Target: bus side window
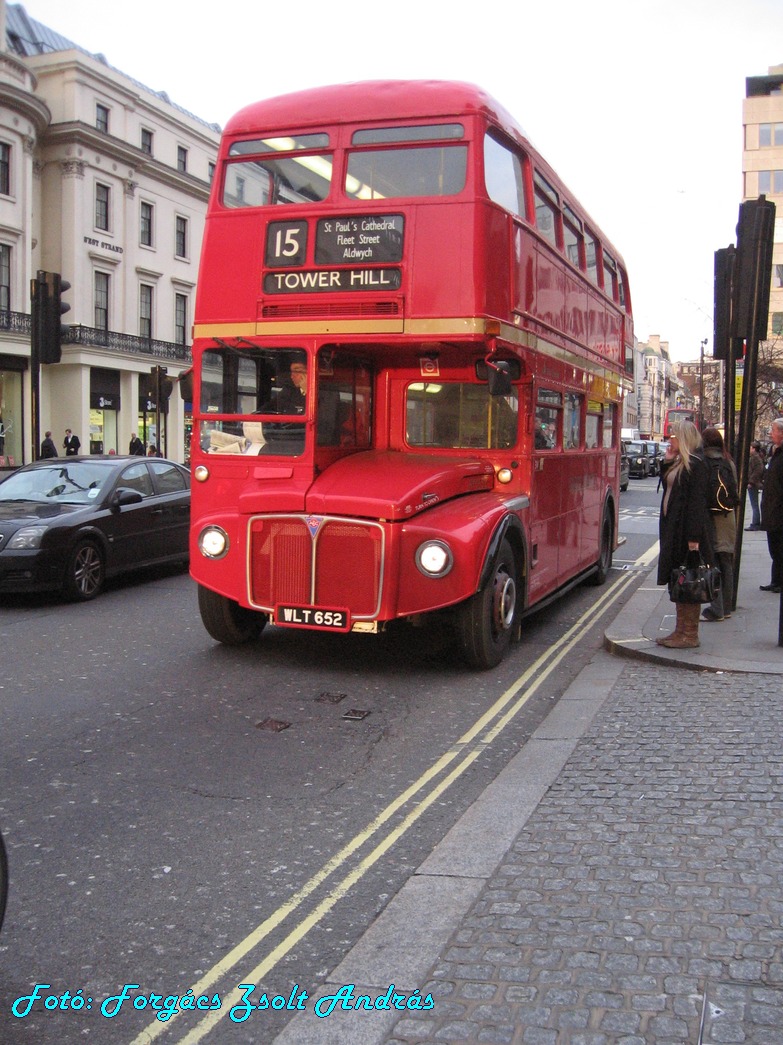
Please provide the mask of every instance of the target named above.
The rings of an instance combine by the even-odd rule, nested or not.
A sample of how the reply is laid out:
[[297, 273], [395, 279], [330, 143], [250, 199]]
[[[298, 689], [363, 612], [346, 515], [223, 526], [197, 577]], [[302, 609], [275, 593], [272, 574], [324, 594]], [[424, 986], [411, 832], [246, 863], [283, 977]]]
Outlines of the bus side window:
[[539, 389], [535, 415], [534, 450], [550, 450], [555, 449], [560, 445], [559, 432], [559, 423], [562, 412], [562, 398], [559, 392], [543, 389]]
[[578, 449], [581, 442], [581, 408], [583, 397], [575, 393], [566, 393], [565, 398], [564, 423], [564, 449]]

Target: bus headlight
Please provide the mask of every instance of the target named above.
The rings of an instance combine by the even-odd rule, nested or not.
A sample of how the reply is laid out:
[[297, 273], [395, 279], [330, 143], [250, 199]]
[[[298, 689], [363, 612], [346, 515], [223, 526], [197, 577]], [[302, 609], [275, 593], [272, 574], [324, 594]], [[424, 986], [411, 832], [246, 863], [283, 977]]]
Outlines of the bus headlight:
[[443, 577], [450, 571], [453, 565], [453, 555], [447, 544], [439, 540], [431, 540], [422, 544], [416, 552], [415, 559], [417, 567], [421, 573], [428, 577]]
[[198, 540], [198, 546], [201, 554], [210, 559], [219, 559], [225, 556], [229, 549], [230, 543], [227, 533], [221, 528], [217, 526], [209, 526], [200, 533]]

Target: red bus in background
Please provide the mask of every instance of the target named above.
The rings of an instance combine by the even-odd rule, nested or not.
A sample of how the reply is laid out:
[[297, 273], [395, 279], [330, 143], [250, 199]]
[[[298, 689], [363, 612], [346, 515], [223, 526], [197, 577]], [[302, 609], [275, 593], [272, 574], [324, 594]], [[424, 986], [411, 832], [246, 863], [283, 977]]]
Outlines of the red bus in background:
[[231, 645], [255, 639], [266, 624], [341, 632], [378, 632], [391, 622], [448, 613], [467, 664], [484, 669], [500, 662], [527, 611], [585, 579], [604, 582], [616, 548], [621, 402], [633, 340], [631, 304], [623, 260], [506, 112], [481, 89], [464, 83], [381, 81], [312, 89], [248, 106], [229, 121], [223, 135], [206, 221], [194, 321], [191, 568], [204, 625], [214, 639]]
[[698, 412], [692, 408], [677, 407], [667, 409], [664, 424], [664, 439], [668, 439], [671, 437], [673, 428], [679, 421], [687, 420], [698, 426]]

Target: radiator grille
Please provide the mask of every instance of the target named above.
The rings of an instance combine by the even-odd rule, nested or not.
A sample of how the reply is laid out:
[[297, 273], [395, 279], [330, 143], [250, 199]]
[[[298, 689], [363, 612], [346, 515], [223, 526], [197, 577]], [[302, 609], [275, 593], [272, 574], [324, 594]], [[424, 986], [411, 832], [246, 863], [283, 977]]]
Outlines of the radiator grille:
[[251, 602], [260, 609], [271, 611], [277, 604], [348, 608], [353, 619], [370, 619], [378, 614], [382, 590], [384, 534], [381, 525], [331, 517], [293, 516], [275, 516], [253, 519], [251, 523], [249, 572]]

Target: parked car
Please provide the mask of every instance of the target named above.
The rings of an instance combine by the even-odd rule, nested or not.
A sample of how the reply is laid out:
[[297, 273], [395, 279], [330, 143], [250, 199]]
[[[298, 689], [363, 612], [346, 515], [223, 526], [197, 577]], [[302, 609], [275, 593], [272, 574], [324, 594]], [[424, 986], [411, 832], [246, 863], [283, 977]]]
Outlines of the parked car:
[[643, 441], [633, 441], [628, 443], [628, 450], [630, 470], [629, 473], [631, 478], [647, 478], [651, 473], [651, 455], [650, 455], [647, 442]]
[[627, 445], [626, 441], [621, 441], [620, 458], [620, 491], [626, 491], [629, 485], [630, 471], [630, 462], [628, 454]]
[[90, 600], [99, 594], [107, 577], [150, 565], [187, 560], [190, 511], [190, 470], [167, 459], [115, 456], [47, 459], [22, 467], [0, 483], [0, 592], [61, 591], [74, 600]]

